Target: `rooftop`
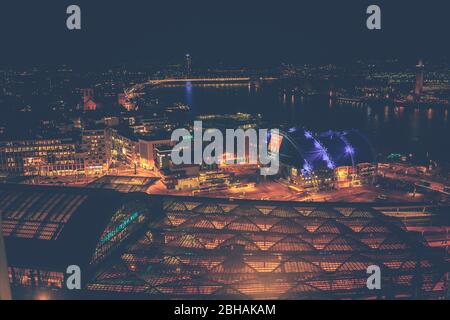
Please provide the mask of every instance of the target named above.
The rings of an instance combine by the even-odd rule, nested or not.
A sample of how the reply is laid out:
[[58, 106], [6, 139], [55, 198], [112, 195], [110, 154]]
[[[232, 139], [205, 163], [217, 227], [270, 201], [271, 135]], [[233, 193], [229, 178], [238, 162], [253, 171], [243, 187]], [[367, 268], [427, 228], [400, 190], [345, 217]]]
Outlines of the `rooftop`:
[[[207, 299], [239, 298], [252, 299], [356, 298], [376, 298], [377, 294], [404, 297], [439, 297], [444, 295], [445, 273], [449, 271], [442, 258], [442, 253], [426, 247], [418, 236], [406, 232], [400, 220], [386, 217], [379, 211], [367, 205], [308, 204], [241, 200], [207, 199], [188, 197], [162, 197], [163, 216], [149, 224], [146, 232], [134, 242], [106, 268], [100, 270], [88, 286], [89, 290], [103, 293], [174, 299], [192, 298]], [[380, 294], [366, 289], [367, 267], [376, 264], [392, 279]]]
[[76, 261], [84, 264], [88, 264], [99, 239], [99, 235], [110, 221], [112, 215], [121, 204], [123, 199], [121, 195], [109, 190], [94, 190], [81, 188], [55, 187], [7, 184], [0, 184], [0, 213], [2, 217], [2, 226], [8, 253], [8, 261], [15, 265], [29, 265], [55, 268], [66, 267]]
[[[60, 270], [75, 263], [90, 267], [82, 293], [87, 296], [102, 297], [106, 296], [179, 299], [184, 298], [220, 299], [229, 298], [261, 299], [350, 298], [445, 298], [449, 266], [445, 259], [445, 250], [428, 247], [420, 233], [408, 232], [400, 219], [387, 216], [382, 212], [423, 210], [426, 204], [315, 203], [166, 196], [159, 196], [140, 193], [121, 193], [111, 190], [0, 184], [0, 204], [9, 264], [14, 267], [42, 270]], [[367, 269], [371, 264], [381, 267], [383, 285], [382, 290], [376, 292], [366, 289]], [[103, 263], [92, 263], [94, 257], [103, 257]], [[21, 279], [18, 273], [14, 279]]]
[[129, 193], [130, 192], [144, 192], [153, 184], [159, 179], [152, 177], [128, 176], [104, 176], [92, 182], [88, 185], [89, 188], [100, 189], [112, 189], [121, 192]]

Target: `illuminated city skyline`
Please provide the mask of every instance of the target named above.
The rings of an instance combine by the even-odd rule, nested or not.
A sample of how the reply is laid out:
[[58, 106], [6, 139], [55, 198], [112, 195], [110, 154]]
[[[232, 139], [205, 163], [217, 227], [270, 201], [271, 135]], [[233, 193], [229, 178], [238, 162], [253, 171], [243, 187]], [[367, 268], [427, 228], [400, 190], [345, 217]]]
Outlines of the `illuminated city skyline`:
[[446, 11], [399, 1], [349, 5], [322, 0], [289, 4], [183, 2], [179, 4], [130, 0], [126, 5], [108, 1], [50, 5], [17, 1], [7, 4], [0, 22], [0, 32], [5, 48], [0, 55], [0, 299], [82, 299], [233, 300], [360, 299], [448, 299], [450, 295], [449, 271], [450, 185], [450, 51], [446, 40], [449, 27]]

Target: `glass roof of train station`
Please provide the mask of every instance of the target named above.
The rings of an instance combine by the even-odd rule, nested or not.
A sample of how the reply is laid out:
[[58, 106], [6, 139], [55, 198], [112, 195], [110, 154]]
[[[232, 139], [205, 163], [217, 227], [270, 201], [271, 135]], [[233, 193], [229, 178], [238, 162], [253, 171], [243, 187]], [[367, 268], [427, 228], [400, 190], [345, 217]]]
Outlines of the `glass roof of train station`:
[[[369, 204], [288, 202], [165, 196], [121, 193], [113, 190], [2, 184], [0, 188], [0, 205], [9, 265], [33, 269], [60, 270], [76, 261], [93, 267], [84, 289], [87, 295], [97, 297], [113, 296], [160, 299], [197, 298], [207, 299], [240, 298], [256, 299], [361, 298], [395, 297], [400, 298], [441, 298], [446, 296], [449, 268], [443, 251], [429, 247], [419, 234], [407, 231], [400, 219], [382, 214], [402, 205], [378, 204], [374, 208]], [[371, 265], [378, 265], [382, 271], [383, 290], [376, 292], [366, 289], [367, 269]], [[92, 265], [92, 260], [106, 259], [97, 265]], [[416, 209], [404, 205], [403, 211]]]
[[398, 297], [412, 298], [419, 293], [423, 297], [435, 297], [444, 294], [446, 268], [439, 257], [432, 254], [420, 238], [406, 232], [399, 220], [387, 217], [369, 206], [335, 206], [326, 204], [276, 203], [267, 204], [253, 201], [201, 200], [171, 197], [162, 199], [164, 212], [162, 218], [149, 224], [146, 233], [133, 243], [105, 269], [99, 271], [89, 285], [90, 290], [102, 292], [132, 293], [155, 298], [198, 298], [211, 299], [230, 298], [263, 299], [346, 298], [374, 298], [377, 294], [367, 289], [367, 266], [378, 265], [383, 271], [389, 284], [384, 292]]

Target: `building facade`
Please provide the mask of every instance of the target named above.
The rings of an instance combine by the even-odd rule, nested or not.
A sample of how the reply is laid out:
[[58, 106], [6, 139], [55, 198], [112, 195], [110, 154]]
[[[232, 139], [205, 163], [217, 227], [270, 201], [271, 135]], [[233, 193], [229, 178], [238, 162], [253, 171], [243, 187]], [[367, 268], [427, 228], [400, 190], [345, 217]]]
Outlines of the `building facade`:
[[65, 138], [63, 139], [44, 139], [28, 140], [0, 142], [0, 170], [12, 174], [30, 176], [35, 175], [52, 176], [71, 175], [84, 173], [84, 161], [77, 147], [77, 143], [72, 138]]
[[85, 129], [82, 133], [82, 146], [84, 159], [85, 173], [88, 175], [95, 175], [104, 174], [108, 172], [111, 162], [111, 149], [110, 134], [109, 130], [105, 129]]
[[174, 145], [174, 142], [168, 138], [158, 138], [142, 137], [138, 139], [139, 146], [139, 150], [140, 166], [146, 169], [151, 169], [151, 170], [155, 168], [155, 162], [156, 152], [155, 150], [164, 146], [170, 146]]
[[113, 162], [119, 162], [131, 166], [138, 165], [139, 161], [139, 144], [137, 139], [133, 135], [129, 135], [122, 133], [116, 129], [109, 129], [111, 144], [111, 156]]

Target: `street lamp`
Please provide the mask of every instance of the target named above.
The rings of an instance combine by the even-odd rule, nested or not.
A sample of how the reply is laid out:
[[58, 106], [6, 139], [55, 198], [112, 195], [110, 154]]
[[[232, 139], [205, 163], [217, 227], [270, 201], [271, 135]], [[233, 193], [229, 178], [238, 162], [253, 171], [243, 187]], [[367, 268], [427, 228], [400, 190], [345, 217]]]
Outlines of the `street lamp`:
[[12, 299], [9, 279], [8, 272], [8, 266], [6, 258], [6, 251], [2, 230], [2, 216], [0, 212], [0, 300], [10, 300]]

